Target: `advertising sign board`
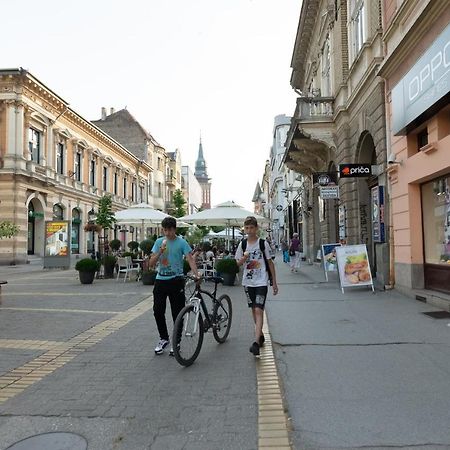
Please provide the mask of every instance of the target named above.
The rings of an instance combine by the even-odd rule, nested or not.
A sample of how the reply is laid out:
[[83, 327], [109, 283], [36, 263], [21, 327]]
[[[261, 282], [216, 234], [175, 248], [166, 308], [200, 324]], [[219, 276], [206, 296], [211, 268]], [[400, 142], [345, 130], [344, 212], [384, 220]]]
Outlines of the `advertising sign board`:
[[385, 234], [384, 211], [384, 190], [383, 186], [376, 186], [371, 189], [372, 209], [372, 229], [373, 241], [381, 243], [385, 241]]
[[339, 170], [340, 178], [366, 177], [372, 176], [372, 168], [371, 164], [339, 164]]
[[45, 243], [44, 264], [44, 268], [59, 267], [70, 267], [70, 230], [68, 221], [45, 221]]
[[332, 243], [330, 244], [324, 244], [320, 247], [322, 247], [322, 253], [323, 257], [322, 261], [325, 275], [326, 281], [328, 281], [328, 272], [337, 272], [338, 268], [337, 263], [336, 248], [342, 245], [339, 243]]
[[367, 248], [365, 244], [360, 244], [358, 245], [349, 245], [338, 247], [336, 249], [337, 261], [342, 292], [344, 292], [344, 288], [348, 287], [363, 286], [371, 286], [374, 292], [373, 282], [368, 257]]
[[339, 197], [339, 186], [321, 186], [320, 189], [320, 197], [323, 199], [338, 199]]

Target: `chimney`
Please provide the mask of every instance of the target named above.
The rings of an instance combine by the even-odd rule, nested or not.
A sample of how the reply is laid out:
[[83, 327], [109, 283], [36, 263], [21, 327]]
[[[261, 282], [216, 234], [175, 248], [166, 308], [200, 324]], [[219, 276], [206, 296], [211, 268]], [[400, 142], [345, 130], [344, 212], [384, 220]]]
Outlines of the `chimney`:
[[110, 115], [114, 114], [115, 113], [115, 109], [111, 107], [110, 110]]
[[106, 110], [105, 106], [104, 108], [103, 106], [101, 109], [101, 120], [105, 120], [107, 115]]

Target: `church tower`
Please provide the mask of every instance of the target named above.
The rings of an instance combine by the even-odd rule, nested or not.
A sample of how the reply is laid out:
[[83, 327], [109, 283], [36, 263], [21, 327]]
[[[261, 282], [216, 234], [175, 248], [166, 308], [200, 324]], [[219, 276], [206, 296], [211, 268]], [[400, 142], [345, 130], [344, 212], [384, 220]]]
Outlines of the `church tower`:
[[198, 156], [195, 166], [195, 176], [199, 183], [202, 189], [202, 209], [211, 209], [211, 183], [207, 173], [207, 168], [203, 153], [202, 141], [200, 137]]

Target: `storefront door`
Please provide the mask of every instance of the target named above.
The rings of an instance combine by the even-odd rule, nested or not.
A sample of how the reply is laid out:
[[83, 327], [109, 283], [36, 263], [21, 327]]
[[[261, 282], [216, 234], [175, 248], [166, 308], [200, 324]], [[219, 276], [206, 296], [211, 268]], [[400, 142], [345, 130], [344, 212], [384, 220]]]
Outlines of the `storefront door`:
[[28, 255], [33, 255], [35, 252], [35, 213], [33, 205], [30, 202], [28, 209], [28, 224], [27, 251]]
[[423, 227], [424, 249], [424, 268], [425, 288], [443, 292], [450, 293], [450, 174], [422, 185], [422, 205]]

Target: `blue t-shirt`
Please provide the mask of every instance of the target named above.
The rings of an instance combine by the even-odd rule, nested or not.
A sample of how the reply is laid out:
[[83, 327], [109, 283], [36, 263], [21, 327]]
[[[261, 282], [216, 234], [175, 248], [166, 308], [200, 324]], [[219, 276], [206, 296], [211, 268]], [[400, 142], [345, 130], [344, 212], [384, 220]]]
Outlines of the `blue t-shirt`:
[[163, 240], [166, 239], [166, 248], [163, 254], [159, 258], [159, 262], [158, 273], [156, 278], [162, 280], [168, 280], [176, 277], [183, 276], [183, 264], [184, 256], [192, 252], [192, 250], [188, 243], [181, 237], [177, 236], [173, 241], [164, 237], [161, 237], [156, 240], [152, 249], [152, 253], [156, 253], [160, 250]]

